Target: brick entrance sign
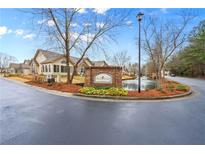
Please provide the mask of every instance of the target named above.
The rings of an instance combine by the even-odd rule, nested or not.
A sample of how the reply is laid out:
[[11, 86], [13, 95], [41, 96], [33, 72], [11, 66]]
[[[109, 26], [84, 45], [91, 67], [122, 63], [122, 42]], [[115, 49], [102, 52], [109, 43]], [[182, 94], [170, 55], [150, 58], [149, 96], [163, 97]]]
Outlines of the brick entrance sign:
[[87, 67], [85, 70], [85, 86], [100, 86], [104, 87], [108, 86], [117, 87], [122, 87], [122, 68], [120, 67], [106, 66], [108, 67]]

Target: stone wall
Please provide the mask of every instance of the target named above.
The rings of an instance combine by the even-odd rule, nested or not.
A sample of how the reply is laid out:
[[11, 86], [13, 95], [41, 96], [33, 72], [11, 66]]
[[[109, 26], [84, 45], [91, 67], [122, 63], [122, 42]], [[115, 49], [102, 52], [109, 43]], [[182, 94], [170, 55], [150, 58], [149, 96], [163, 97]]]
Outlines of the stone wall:
[[[104, 67], [89, 67], [85, 68], [85, 86], [94, 86], [105, 87], [109, 86], [116, 87], [122, 87], [122, 69], [121, 67], [117, 67], [108, 66]], [[95, 81], [95, 77], [100, 74], [106, 74], [111, 76], [112, 78], [112, 82], [110, 83], [96, 83]]]

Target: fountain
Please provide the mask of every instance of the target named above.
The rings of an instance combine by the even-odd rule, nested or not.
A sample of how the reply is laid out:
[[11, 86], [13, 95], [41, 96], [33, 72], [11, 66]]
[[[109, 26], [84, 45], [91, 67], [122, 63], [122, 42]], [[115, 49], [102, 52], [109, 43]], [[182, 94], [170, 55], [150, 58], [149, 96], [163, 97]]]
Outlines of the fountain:
[[[146, 76], [142, 76], [144, 77], [141, 77], [141, 90], [152, 89], [154, 89], [156, 86], [156, 82], [153, 80], [149, 80]], [[123, 86], [124, 89], [129, 90], [137, 90], [138, 88], [138, 78], [137, 78], [133, 80], [126, 80], [122, 82]]]

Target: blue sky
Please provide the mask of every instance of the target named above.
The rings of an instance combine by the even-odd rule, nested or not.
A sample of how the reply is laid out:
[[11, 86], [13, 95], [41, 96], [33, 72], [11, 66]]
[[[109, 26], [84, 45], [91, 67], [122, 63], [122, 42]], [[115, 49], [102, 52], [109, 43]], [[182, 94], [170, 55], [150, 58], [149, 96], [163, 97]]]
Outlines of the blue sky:
[[[29, 11], [29, 9], [0, 9], [0, 51], [8, 54], [14, 56], [21, 62], [25, 59], [31, 59], [35, 53], [37, 48], [44, 48], [43, 43], [45, 42], [38, 36], [38, 32], [36, 28], [35, 30], [33, 25], [38, 24], [38, 20], [33, 20], [32, 16], [28, 13], [22, 11]], [[128, 20], [132, 25], [128, 27], [124, 28], [118, 29], [118, 34], [116, 38], [117, 42], [115, 43], [113, 42], [107, 46], [106, 50], [110, 53], [118, 52], [122, 50], [126, 50], [131, 58], [132, 63], [133, 62], [137, 61], [137, 53], [136, 38], [138, 34], [138, 28], [136, 19], [136, 15], [139, 11], [143, 11], [145, 14], [145, 16], [153, 15], [153, 14], [157, 15], [161, 17], [169, 18], [177, 21], [177, 13], [180, 9], [145, 9], [141, 8], [139, 9], [131, 9], [132, 12]], [[198, 16], [192, 21], [187, 30], [187, 31], [191, 31], [193, 27], [198, 25], [201, 20], [205, 19], [205, 9], [194, 9]], [[107, 11], [111, 11], [113, 9], [97, 9], [95, 10], [91, 9], [87, 9], [82, 13], [88, 13], [92, 11], [99, 14], [106, 14]], [[104, 58], [103, 54], [101, 53], [97, 55], [92, 55], [91, 59], [100, 60]], [[142, 54], [143, 62], [147, 61], [146, 60], [146, 54]]]

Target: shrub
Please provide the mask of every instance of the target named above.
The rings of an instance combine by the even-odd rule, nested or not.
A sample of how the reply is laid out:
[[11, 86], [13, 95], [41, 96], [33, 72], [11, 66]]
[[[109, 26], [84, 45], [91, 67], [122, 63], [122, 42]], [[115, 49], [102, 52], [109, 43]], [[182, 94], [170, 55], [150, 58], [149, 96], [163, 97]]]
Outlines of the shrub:
[[175, 91], [174, 90], [174, 85], [173, 84], [169, 84], [168, 86], [168, 90], [171, 92]]
[[109, 95], [116, 96], [127, 96], [128, 95], [128, 91], [123, 89], [124, 88], [111, 88], [107, 90], [107, 94]]
[[55, 82], [55, 79], [53, 78], [49, 78], [48, 80], [47, 78], [48, 86], [52, 86]]
[[124, 88], [106, 88], [108, 87], [104, 88], [100, 88], [88, 87], [84, 87], [80, 89], [79, 92], [84, 94], [91, 95], [104, 95], [119, 96], [126, 96], [128, 95], [128, 91], [123, 89]]
[[159, 92], [164, 93], [166, 92], [164, 91], [162, 86], [160, 85], [157, 89], [157, 91], [161, 91]]
[[172, 84], [178, 84], [178, 82], [174, 81], [172, 81], [168, 80], [167, 83]]
[[157, 87], [157, 91], [162, 91], [163, 90], [162, 86], [158, 86], [160, 87]]
[[179, 84], [178, 86], [177, 84], [176, 90], [181, 91], [187, 91], [188, 89], [188, 87], [184, 85]]
[[110, 89], [112, 87], [95, 87], [95, 89], [102, 89], [107, 90], [105, 89]]
[[45, 76], [43, 75], [35, 75], [34, 77], [33, 75], [32, 81], [36, 83], [43, 83], [45, 80]]

